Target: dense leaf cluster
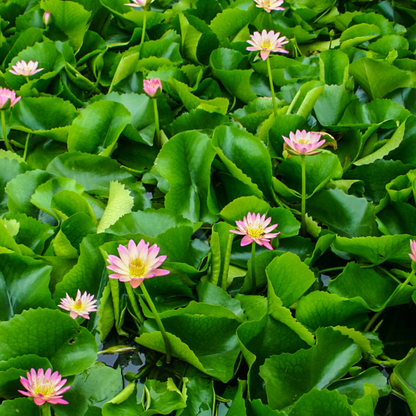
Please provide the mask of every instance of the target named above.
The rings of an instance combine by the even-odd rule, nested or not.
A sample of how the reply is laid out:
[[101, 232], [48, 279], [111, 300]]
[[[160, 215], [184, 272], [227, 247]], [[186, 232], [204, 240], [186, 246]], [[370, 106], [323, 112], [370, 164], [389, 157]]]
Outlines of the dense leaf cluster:
[[[165, 415], [292, 416], [319, 415], [354, 416], [416, 414], [415, 276], [404, 289], [402, 284], [411, 274], [410, 241], [416, 237], [416, 93], [416, 4], [410, 1], [287, 0], [283, 11], [266, 12], [250, 0], [156, 0], [145, 10], [124, 5], [124, 0], [10, 0], [0, 4], [0, 87], [15, 91], [21, 100], [2, 112], [5, 129], [0, 129], [0, 140], [7, 136], [15, 152], [0, 149], [0, 401], [0, 416], [13, 414], [38, 415], [38, 408], [30, 399], [19, 396], [19, 378], [32, 368], [54, 368], [73, 385], [64, 395], [69, 404], [52, 406], [56, 416]], [[165, 344], [139, 288], [135, 292], [146, 321], [139, 325], [124, 285], [108, 278], [106, 258], [131, 239], [158, 245], [170, 274], [145, 281], [168, 334], [174, 361], [164, 364]], [[300, 236], [301, 157], [285, 153], [282, 138], [297, 129], [331, 133], [338, 146], [306, 158], [307, 236]], [[268, 215], [280, 234], [270, 251], [258, 245], [253, 268], [250, 247], [240, 247], [240, 240], [229, 231], [249, 212]], [[267, 29], [287, 37], [289, 55], [270, 55], [271, 74], [277, 95], [277, 114], [273, 109], [266, 62], [246, 50], [251, 33]], [[100, 307], [89, 321], [74, 320], [57, 306], [66, 294], [74, 298], [78, 289], [94, 295]], [[153, 99], [143, 92], [143, 79], [160, 78], [164, 93], [156, 99], [162, 136], [158, 143]], [[21, 60], [38, 62], [43, 70], [27, 78], [9, 72]], [[98, 361], [98, 348], [118, 356], [114, 369]], [[142, 361], [135, 375], [127, 363]], [[249, 285], [255, 272], [255, 294]]]

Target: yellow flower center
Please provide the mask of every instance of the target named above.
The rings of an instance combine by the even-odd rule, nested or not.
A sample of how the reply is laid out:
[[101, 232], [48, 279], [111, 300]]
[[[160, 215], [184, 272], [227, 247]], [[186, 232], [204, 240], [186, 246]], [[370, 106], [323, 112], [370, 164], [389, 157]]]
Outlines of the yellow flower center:
[[306, 144], [304, 145], [309, 144], [309, 141], [305, 139], [302, 139], [298, 141], [298, 144]]
[[264, 229], [263, 227], [259, 225], [254, 225], [256, 226], [248, 226], [247, 229], [249, 235], [253, 238], [257, 238], [261, 237], [264, 233]]
[[77, 311], [80, 311], [84, 309], [84, 306], [81, 299], [79, 299], [75, 301], [73, 305], [73, 309]]
[[38, 395], [39, 394], [46, 398], [52, 396], [55, 392], [55, 385], [48, 379], [41, 379], [36, 382], [34, 390], [34, 393]]
[[145, 269], [145, 264], [140, 258], [136, 258], [132, 260], [131, 261], [129, 265], [129, 273], [132, 278], [140, 278], [144, 275]]

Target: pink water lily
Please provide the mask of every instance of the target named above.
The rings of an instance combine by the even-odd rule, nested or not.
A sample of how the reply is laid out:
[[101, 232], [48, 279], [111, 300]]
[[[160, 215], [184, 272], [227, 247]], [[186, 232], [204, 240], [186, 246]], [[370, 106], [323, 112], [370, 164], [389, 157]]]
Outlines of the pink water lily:
[[33, 368], [26, 374], [27, 378], [20, 377], [20, 382], [27, 391], [19, 390], [18, 391], [25, 396], [33, 397], [35, 404], [40, 406], [47, 402], [51, 404], [68, 404], [68, 402], [62, 399], [62, 395], [72, 386], [63, 387], [67, 380], [65, 379], [61, 380], [61, 375], [57, 371], [52, 374], [52, 370], [48, 368], [45, 373], [42, 368], [37, 371]]
[[133, 0], [133, 3], [130, 3], [124, 4], [125, 6], [138, 7], [146, 7], [146, 6], [151, 4], [154, 0]]
[[109, 278], [120, 280], [122, 282], [129, 282], [133, 288], [137, 288], [144, 280], [153, 277], [166, 275], [170, 273], [168, 270], [158, 269], [168, 256], [158, 256], [160, 249], [156, 244], [150, 247], [144, 240], [140, 241], [137, 246], [133, 240], [129, 240], [128, 248], [120, 244], [117, 250], [120, 256], [108, 255], [108, 261], [110, 265], [106, 267], [116, 273], [109, 274]]
[[323, 133], [308, 132], [305, 130], [296, 130], [296, 133], [290, 132], [289, 137], [282, 136], [285, 142], [284, 146], [285, 146], [290, 153], [297, 155], [309, 155], [316, 154], [321, 152], [321, 150], [318, 150], [321, 146], [325, 144], [326, 140], [321, 138]]
[[230, 230], [232, 233], [244, 236], [241, 242], [241, 246], [245, 246], [253, 242], [254, 242], [271, 250], [274, 248], [270, 244], [270, 240], [277, 237], [281, 232], [271, 233], [278, 225], [278, 224], [269, 225], [272, 218], [270, 217], [266, 219], [266, 215], [264, 213], [261, 217], [259, 213], [249, 213], [243, 219], [243, 221], [236, 221], [236, 224], [239, 230]]
[[153, 79], [143, 81], [143, 88], [146, 94], [151, 98], [155, 98], [161, 94], [162, 92], [162, 85], [161, 80], [157, 78], [155, 79], [151, 78]]
[[273, 52], [290, 53], [281, 47], [289, 42], [285, 36], [280, 37], [280, 32], [275, 33], [273, 30], [269, 32], [263, 30], [261, 34], [258, 32], [254, 32], [254, 34], [250, 36], [251, 40], [246, 41], [252, 45], [252, 46], [246, 48], [247, 50], [252, 51], [260, 51], [260, 55], [262, 60], [266, 60], [270, 53]]
[[415, 240], [411, 240], [410, 243], [411, 253], [409, 253], [409, 257], [410, 257], [412, 261], [416, 262], [416, 242]]
[[97, 311], [97, 307], [95, 304], [98, 300], [93, 300], [94, 296], [89, 294], [85, 291], [81, 296], [81, 292], [78, 288], [77, 294], [75, 300], [71, 298], [67, 293], [66, 297], [61, 299], [61, 303], [59, 307], [68, 311], [70, 311], [70, 317], [75, 319], [79, 316], [89, 320], [89, 313]]
[[38, 64], [39, 64], [36, 60], [35, 62], [31, 60], [27, 63], [23, 60], [19, 62], [12, 66], [13, 70], [9, 70], [9, 72], [15, 75], [30, 76], [35, 74], [43, 70], [45, 68], [39, 68], [38, 70]]
[[270, 13], [272, 10], [281, 11], [286, 10], [282, 7], [280, 7], [284, 2], [284, 0], [255, 0], [256, 4], [256, 7], [261, 8], [263, 8], [266, 12]]
[[0, 110], [6, 109], [10, 107], [15, 105], [21, 98], [22, 97], [16, 97], [16, 96], [15, 92], [5, 88], [0, 88]]

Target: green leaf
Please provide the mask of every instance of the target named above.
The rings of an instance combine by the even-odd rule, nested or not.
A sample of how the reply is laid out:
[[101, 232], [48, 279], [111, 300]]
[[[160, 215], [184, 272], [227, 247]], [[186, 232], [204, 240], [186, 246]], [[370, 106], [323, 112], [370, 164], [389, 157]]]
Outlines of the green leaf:
[[[164, 312], [160, 316], [163, 321], [172, 349], [172, 355], [189, 363], [201, 371], [226, 383], [234, 376], [234, 366], [240, 352], [235, 332], [239, 324], [233, 313], [221, 306], [191, 302], [186, 308]], [[165, 353], [165, 345], [160, 331], [142, 334], [136, 341], [141, 345]]]
[[366, 42], [377, 37], [381, 34], [379, 27], [373, 24], [361, 23], [362, 24], [357, 24], [347, 29], [342, 33], [340, 38], [341, 42], [341, 48], [356, 46], [364, 42]]
[[358, 297], [362, 299], [362, 305], [373, 311], [378, 311], [382, 310], [387, 302], [391, 297], [397, 286], [397, 282], [387, 276], [382, 276], [373, 269], [364, 269], [354, 262], [350, 262], [345, 268], [343, 272], [335, 279], [330, 282], [328, 290], [332, 293], [335, 293], [346, 298], [354, 299]]
[[321, 414], [335, 414], [338, 416], [353, 416], [352, 408], [348, 403], [347, 398], [336, 391], [321, 390], [314, 387], [311, 391], [303, 395], [294, 405], [290, 413], [291, 416], [309, 416]]
[[88, 28], [88, 24], [91, 14], [89, 11], [85, 10], [83, 6], [77, 2], [56, 0], [47, 0], [42, 3], [42, 7], [45, 11], [49, 11], [53, 17], [53, 24], [61, 30], [68, 37], [69, 43], [74, 50], [77, 51], [81, 47], [84, 36]]
[[111, 181], [109, 189], [109, 200], [100, 222], [97, 228], [97, 233], [104, 232], [107, 228], [116, 223], [118, 219], [126, 214], [130, 213], [132, 209], [134, 204], [134, 200], [129, 191], [125, 187], [125, 186], [116, 181]]
[[0, 284], [2, 287], [0, 298], [0, 302], [2, 306], [0, 309], [0, 320], [5, 321], [10, 319], [16, 314], [20, 314], [23, 310], [31, 308], [44, 307], [55, 308], [51, 298], [51, 294], [48, 287], [50, 278], [51, 267], [40, 261], [14, 253], [8, 254], [0, 254]]
[[[323, 151], [320, 153], [315, 155], [309, 156], [305, 158], [306, 166], [306, 192], [309, 197], [321, 189], [327, 184], [329, 180], [340, 178], [342, 169], [338, 157], [334, 154], [328, 151]], [[295, 190], [300, 194], [302, 185], [301, 172], [301, 156], [292, 156], [282, 161], [279, 165], [278, 170], [278, 174], [283, 177], [282, 181], [290, 188]]]
[[120, 164], [110, 158], [96, 155], [84, 154], [80, 152], [70, 152], [57, 157], [48, 165], [47, 171], [58, 176], [73, 179], [84, 187], [85, 191], [94, 194], [105, 197], [109, 197], [109, 187], [111, 181], [119, 181], [124, 183], [133, 177], [131, 174], [121, 169]]
[[325, 85], [323, 91], [315, 103], [314, 108], [315, 113], [320, 124], [324, 126], [336, 125], [339, 122], [347, 107], [353, 99], [353, 95], [351, 91], [347, 90], [344, 85]]
[[[72, 375], [83, 371], [95, 361], [97, 348], [94, 338], [87, 329], [81, 327], [70, 317], [61, 311], [38, 308], [34, 310], [24, 311], [20, 314], [14, 316], [10, 321], [0, 322], [0, 338], [2, 346], [0, 353], [0, 360], [5, 360], [27, 354], [35, 354], [49, 359], [54, 369], [64, 376]], [[54, 340], [53, 344], [50, 339]]]
[[75, 151], [80, 151], [86, 153], [96, 153], [105, 156], [111, 155], [117, 140], [119, 136], [131, 119], [130, 113], [122, 104], [112, 101], [99, 101], [90, 105], [85, 109], [81, 113], [73, 122], [68, 135], [68, 149], [70, 152]]
[[367, 321], [367, 309], [359, 302], [321, 291], [314, 291], [301, 298], [296, 310], [296, 319], [308, 328], [314, 331], [321, 327], [341, 325], [349, 327], [355, 327]]
[[[272, 201], [274, 198], [272, 191], [272, 168], [270, 156], [265, 146], [261, 141], [251, 134], [244, 131], [244, 130], [229, 126], [221, 126], [216, 128], [212, 139], [213, 145], [223, 162], [234, 176], [241, 180], [244, 178], [244, 182], [252, 181], [255, 187], [257, 186], [268, 200]], [[236, 171], [235, 167], [243, 172], [236, 175]]]
[[387, 94], [399, 88], [408, 87], [412, 85], [411, 79], [408, 73], [386, 63], [368, 58], [362, 58], [353, 62], [350, 66], [350, 72], [360, 86], [369, 94], [372, 99], [382, 98]]
[[17, 398], [13, 400], [4, 400], [0, 406], [0, 416], [9, 416], [12, 414], [21, 414], [27, 416], [39, 416], [39, 407], [32, 401], [22, 397], [21, 398]]
[[114, 369], [100, 362], [96, 362], [93, 366], [84, 371], [83, 373], [76, 375], [71, 387], [65, 395], [65, 400], [69, 401], [67, 406], [58, 406], [55, 412], [58, 416], [70, 416], [76, 414], [80, 415], [85, 413], [93, 406], [101, 407], [123, 389], [123, 385], [122, 378], [120, 369]]
[[[159, 172], [169, 182], [169, 191], [165, 198], [165, 207], [195, 222], [200, 220], [209, 222], [213, 222], [214, 218], [210, 212], [207, 203], [207, 199], [210, 180], [210, 167], [215, 155], [215, 152], [208, 137], [204, 134], [194, 131], [190, 132], [185, 132], [174, 136], [169, 142], [164, 145], [159, 154], [157, 163]], [[179, 170], [178, 166], [183, 166]]]
[[349, 70], [349, 60], [347, 55], [341, 51], [332, 49], [332, 50], [323, 51], [319, 56], [320, 70], [320, 80], [329, 86], [333, 86], [335, 84], [340, 86], [345, 85], [348, 80]]
[[30, 133], [35, 133], [40, 135], [46, 137], [66, 143], [70, 125], [77, 115], [75, 108], [72, 104], [57, 97], [45, 97], [29, 98], [22, 99], [14, 106], [10, 123], [12, 128]]
[[402, 389], [412, 413], [416, 412], [416, 354], [414, 350], [400, 363], [394, 368], [394, 374], [398, 383]]
[[192, 377], [188, 377], [188, 383], [186, 384], [188, 397], [186, 403], [186, 407], [181, 414], [181, 416], [212, 416], [214, 405], [214, 395], [213, 380], [201, 377], [196, 376]]
[[243, 219], [249, 212], [253, 213], [266, 214], [269, 210], [269, 205], [264, 201], [254, 196], [249, 196], [238, 198], [229, 203], [226, 207], [224, 207], [220, 213], [220, 215], [224, 220], [233, 225], [235, 225], [235, 221], [242, 221]]
[[192, 222], [168, 209], [162, 208], [157, 210], [151, 209], [144, 211], [133, 212], [125, 215], [116, 222], [115, 224], [108, 228], [107, 233], [125, 236], [128, 239], [133, 238], [133, 234], [142, 234], [151, 237], [156, 237], [160, 234], [165, 232], [168, 228], [178, 227], [182, 225], [192, 226]]
[[359, 198], [345, 194], [344, 192], [338, 189], [331, 189], [329, 190], [322, 190], [317, 193], [307, 201], [307, 212], [316, 220], [321, 221], [325, 224], [332, 230], [342, 236], [351, 237], [356, 237], [372, 235], [377, 235], [377, 228], [375, 220], [374, 206], [367, 202], [366, 198]]
[[250, 80], [253, 73], [252, 69], [240, 69], [241, 62], [244, 62], [247, 58], [239, 52], [230, 49], [218, 48], [211, 53], [210, 60], [210, 65], [212, 69], [214, 77], [219, 80], [230, 93], [238, 98], [245, 103], [248, 103], [252, 101], [257, 97], [252, 90]]
[[[277, 257], [267, 266], [266, 271], [267, 276], [274, 289], [276, 295], [281, 299], [284, 306], [289, 307], [297, 301], [312, 285], [315, 281], [315, 277], [311, 270], [302, 262], [298, 256], [292, 253], [286, 253], [278, 257]], [[293, 280], [293, 276], [297, 276], [297, 278]]]
[[22, 213], [36, 218], [39, 211], [34, 205], [29, 202], [31, 198], [38, 186], [50, 179], [51, 175], [47, 172], [39, 170], [32, 171], [28, 171], [23, 174], [21, 174], [9, 181], [5, 189], [8, 196], [7, 205], [10, 213], [17, 214]]
[[398, 128], [392, 136], [387, 142], [387, 143], [382, 146], [372, 153], [354, 162], [355, 165], [358, 166], [369, 164], [379, 159], [382, 159], [399, 146], [402, 141], [405, 132], [405, 128], [406, 122], [403, 122]]
[[54, 178], [38, 186], [35, 192], [32, 196], [30, 200], [31, 203], [43, 211], [59, 220], [59, 218], [55, 212], [52, 207], [52, 200], [55, 195], [64, 190], [72, 191], [77, 193], [82, 194], [84, 190], [82, 186], [73, 180], [71, 179], [60, 177], [62, 178]]
[[409, 259], [408, 254], [410, 250], [410, 242], [411, 236], [407, 235], [398, 235], [396, 236], [365, 237], [350, 239], [349, 238], [337, 237], [334, 243], [334, 248], [338, 250], [347, 252], [354, 256], [359, 261], [363, 261], [378, 265], [386, 261], [390, 261], [403, 264], [409, 264]]
[[[316, 345], [307, 350], [300, 350], [292, 354], [285, 353], [268, 358], [260, 369], [260, 376], [265, 380], [267, 395], [271, 409], [281, 409], [294, 403], [301, 395], [309, 392], [314, 388], [323, 389], [333, 382], [344, 376], [350, 367], [361, 359], [360, 349], [351, 339], [330, 328], [319, 328], [316, 333], [317, 341]], [[274, 394], [279, 390], [279, 395]]]
[[99, 247], [105, 243], [112, 240], [112, 236], [103, 233], [96, 235], [92, 234], [83, 239], [80, 245], [80, 256], [77, 264], [64, 276], [63, 280], [56, 285], [54, 295], [54, 299], [56, 303], [68, 293], [74, 299], [78, 289], [82, 292], [86, 291], [90, 294], [97, 294], [102, 280], [106, 281], [108, 275], [105, 266], [104, 260], [100, 252]]

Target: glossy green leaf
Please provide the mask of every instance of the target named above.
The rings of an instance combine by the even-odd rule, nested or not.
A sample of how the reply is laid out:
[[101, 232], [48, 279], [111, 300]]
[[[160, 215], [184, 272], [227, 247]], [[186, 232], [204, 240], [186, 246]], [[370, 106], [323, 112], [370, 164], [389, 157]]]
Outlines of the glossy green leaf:
[[181, 414], [183, 416], [192, 416], [196, 415], [201, 416], [211, 416], [214, 405], [214, 389], [212, 380], [196, 376], [192, 377], [188, 377], [188, 383], [186, 384], [187, 390], [187, 394], [186, 407]]
[[[210, 141], [206, 135], [196, 132], [185, 132], [177, 135], [164, 146], [159, 154], [158, 161], [158, 169], [161, 175], [166, 178], [169, 184], [169, 191], [165, 199], [165, 206], [178, 214], [180, 214], [194, 222], [201, 220], [204, 221], [212, 222], [213, 218], [207, 206], [207, 198], [210, 181], [210, 166], [215, 154]], [[181, 169], [176, 168], [180, 165]]]
[[[224, 382], [228, 382], [233, 377], [234, 371], [234, 366], [240, 352], [235, 332], [240, 323], [233, 318], [234, 314], [223, 307], [215, 305], [199, 304], [191, 302], [187, 308], [164, 312], [161, 316], [172, 348], [172, 355], [187, 362], [203, 372]], [[165, 346], [160, 332], [143, 333], [136, 341], [141, 345], [165, 353]]]
[[349, 69], [349, 63], [348, 56], [340, 50], [328, 50], [322, 52], [319, 57], [320, 67], [320, 80], [329, 86], [334, 85], [345, 85], [348, 79]]
[[331, 189], [329, 190], [322, 190], [307, 201], [307, 212], [316, 220], [321, 221], [334, 231], [340, 235], [348, 237], [357, 237], [369, 235], [377, 235], [375, 219], [374, 206], [368, 203], [366, 199], [348, 195], [338, 189]]
[[[54, 369], [64, 376], [75, 374], [83, 371], [95, 361], [97, 348], [94, 338], [87, 329], [81, 327], [71, 318], [60, 310], [40, 309], [25, 311], [21, 314], [15, 315], [10, 321], [0, 322], [0, 336], [2, 347], [0, 354], [0, 360], [5, 360], [27, 354], [36, 354], [49, 359]], [[49, 342], [49, 337], [53, 337], [54, 343]]]
[[31, 401], [26, 398], [21, 397], [13, 400], [4, 400], [0, 406], [0, 416], [8, 416], [12, 414], [23, 414], [26, 416], [39, 416], [39, 407]]
[[413, 350], [400, 364], [396, 366], [394, 370], [394, 374], [406, 398], [412, 413], [416, 411], [416, 355]]
[[[260, 376], [265, 380], [267, 395], [271, 409], [280, 409], [292, 404], [303, 394], [307, 393], [314, 388], [323, 389], [346, 374], [351, 365], [359, 361], [361, 357], [360, 349], [351, 339], [330, 328], [319, 328], [317, 332], [317, 341], [316, 345], [307, 350], [300, 350], [292, 354], [285, 354], [275, 355], [265, 361], [264, 365], [260, 369]], [[274, 393], [280, 391], [279, 396]]]
[[76, 414], [84, 414], [93, 406], [101, 407], [123, 389], [123, 384], [120, 369], [113, 369], [100, 362], [96, 362], [93, 366], [89, 368], [80, 374], [76, 375], [73, 383], [68, 391], [65, 395], [65, 400], [69, 401], [67, 406], [57, 406], [54, 413], [59, 416], [70, 416]]
[[411, 85], [411, 79], [409, 74], [399, 69], [384, 62], [378, 61], [368, 58], [362, 58], [350, 64], [350, 72], [357, 82], [370, 96], [373, 99], [383, 98], [387, 94], [398, 88], [407, 87]]
[[68, 149], [70, 152], [79, 151], [86, 153], [100, 154], [104, 156], [111, 155], [117, 140], [122, 131], [131, 120], [131, 114], [122, 104], [111, 101], [100, 101], [92, 104], [82, 111], [80, 115], [74, 120], [68, 135]]
[[0, 254], [0, 283], [2, 287], [1, 296], [0, 320], [5, 321], [11, 319], [14, 315], [22, 313], [22, 311], [31, 308], [44, 307], [55, 308], [51, 298], [51, 294], [48, 288], [50, 276], [51, 267], [40, 261], [14, 253], [8, 254]]
[[343, 32], [340, 39], [341, 41], [341, 48], [347, 48], [345, 47], [355, 46], [380, 36], [381, 32], [378, 26], [372, 24], [362, 23], [360, 24], [354, 25]]
[[234, 127], [221, 126], [215, 129], [213, 140], [213, 145], [223, 162], [234, 176], [236, 175], [233, 171], [237, 169], [241, 170], [242, 174], [238, 174], [237, 178], [243, 177], [245, 181], [250, 180], [257, 186], [268, 200], [273, 200], [272, 187], [271, 183], [272, 179], [271, 171], [272, 169], [270, 157], [264, 144], [252, 135]]
[[266, 269], [266, 273], [270, 283], [273, 287], [276, 295], [281, 299], [284, 306], [289, 307], [299, 299], [310, 287], [315, 281], [315, 277], [311, 270], [294, 254], [290, 253], [286, 253], [281, 256], [276, 258], [270, 263]]
[[66, 153], [54, 159], [49, 165], [47, 169], [49, 173], [68, 178], [73, 179], [84, 187], [85, 191], [102, 196], [108, 197], [109, 187], [110, 182], [117, 180], [124, 183], [133, 176], [129, 173], [120, 169], [120, 165], [115, 161], [103, 156], [85, 154], [78, 152]]
[[338, 296], [338, 295], [320, 291], [314, 291], [301, 298], [296, 310], [296, 319], [308, 328], [315, 331], [320, 327], [324, 327], [340, 325], [351, 327], [357, 327], [368, 320], [367, 316], [368, 312], [366, 308], [356, 300], [352, 300]]
[[57, 0], [48, 0], [43, 3], [43, 7], [45, 11], [49, 11], [53, 17], [53, 24], [61, 30], [68, 37], [71, 47], [76, 51], [80, 48], [83, 39], [89, 25], [87, 25], [91, 15], [89, 11], [85, 10], [83, 6], [76, 2], [72, 2]]

